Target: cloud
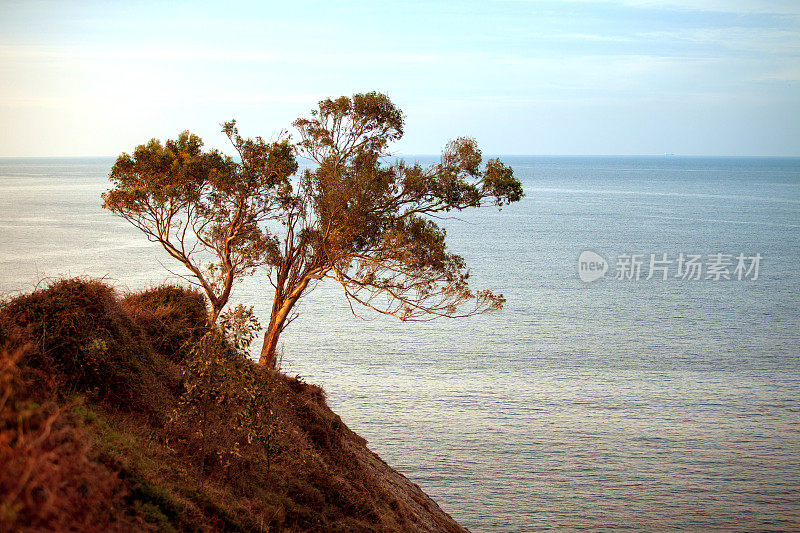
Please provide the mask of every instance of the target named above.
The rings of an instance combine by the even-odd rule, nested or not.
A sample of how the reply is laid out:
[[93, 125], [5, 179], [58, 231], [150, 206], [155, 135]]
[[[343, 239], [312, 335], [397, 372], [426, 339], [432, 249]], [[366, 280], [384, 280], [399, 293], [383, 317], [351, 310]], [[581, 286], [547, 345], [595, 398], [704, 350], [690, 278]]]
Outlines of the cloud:
[[635, 37], [630, 36], [603, 34], [572, 33], [568, 34], [557, 34], [552, 37], [559, 39], [595, 42], [604, 42], [627, 43], [633, 42], [637, 40]]
[[800, 31], [741, 27], [718, 28], [683, 29], [671, 31], [643, 32], [635, 33], [637, 37], [662, 41], [682, 41], [695, 44], [720, 45], [732, 50], [766, 52], [777, 54], [800, 54]]
[[795, 61], [794, 63], [783, 68], [778, 68], [758, 76], [753, 77], [750, 81], [759, 82], [800, 82], [800, 61]]
[[657, 0], [562, 0], [563, 2], [578, 3], [609, 4], [637, 8], [678, 10], [683, 11], [717, 12], [722, 13], [794, 15], [800, 16], [800, 3], [796, 0]]
[[97, 61], [122, 62], [129, 61], [162, 63], [180, 61], [194, 61], [198, 62], [217, 61], [228, 63], [302, 63], [311, 64], [354, 63], [362, 64], [397, 63], [432, 63], [457, 60], [468, 61], [471, 55], [466, 53], [386, 53], [382, 52], [334, 53], [315, 50], [307, 52], [297, 51], [281, 51], [272, 53], [258, 52], [249, 52], [236, 49], [189, 49], [173, 48], [169, 49], [138, 47], [134, 48], [114, 47], [96, 48], [84, 46], [68, 47], [61, 47], [34, 45], [20, 45], [4, 46], [0, 45], [0, 62], [24, 61], [92, 62]]

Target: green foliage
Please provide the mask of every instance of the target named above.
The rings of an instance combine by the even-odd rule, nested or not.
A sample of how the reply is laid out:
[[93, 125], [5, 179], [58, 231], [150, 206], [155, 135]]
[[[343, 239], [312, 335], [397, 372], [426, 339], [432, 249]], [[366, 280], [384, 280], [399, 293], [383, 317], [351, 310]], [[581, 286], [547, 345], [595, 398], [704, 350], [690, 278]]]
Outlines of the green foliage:
[[[499, 207], [522, 199], [523, 188], [510, 167], [493, 158], [484, 165], [476, 140], [462, 137], [446, 144], [439, 163], [426, 167], [386, 161], [391, 144], [401, 139], [404, 131], [404, 115], [385, 94], [370, 92], [320, 101], [308, 118], [299, 118], [293, 123], [301, 139], [294, 145], [286, 137], [273, 142], [240, 136], [234, 120], [223, 124], [223, 131], [240, 157], [238, 162], [216, 150], [203, 151], [201, 139], [187, 131], [163, 144], [155, 139], [118, 158], [109, 176], [114, 187], [103, 195], [104, 207], [129, 221], [183, 264], [205, 293], [211, 306], [207, 322], [213, 326], [228, 302], [234, 282], [264, 266], [276, 291], [262, 351], [262, 361], [273, 368], [279, 335], [295, 316], [294, 306], [317, 282], [328, 278], [340, 283], [354, 313], [361, 306], [405, 320], [466, 316], [502, 308], [504, 297], [489, 290], [473, 291], [469, 284], [469, 272], [462, 258], [446, 249], [445, 232], [434, 220], [443, 213], [492, 204]], [[317, 164], [292, 182], [297, 167], [295, 151]]]
[[522, 184], [514, 177], [512, 169], [495, 158], [483, 165], [481, 152], [473, 138], [459, 138], [446, 145], [439, 163], [426, 167], [401, 162], [386, 163], [390, 145], [403, 136], [403, 114], [385, 94], [373, 92], [321, 101], [309, 117], [294, 121], [300, 137], [297, 150], [317, 164], [299, 179], [299, 187], [286, 196], [281, 219], [286, 229], [269, 277], [276, 288], [272, 312], [261, 360], [273, 367], [278, 337], [291, 320], [293, 307], [317, 280], [330, 279], [340, 283], [355, 315], [360, 306], [404, 320], [428, 320], [432, 318], [467, 316], [501, 308], [505, 298], [488, 290], [474, 291], [469, 287], [469, 273], [463, 259], [447, 249], [444, 230], [434, 220], [443, 213], [492, 204], [499, 207], [522, 199]]
[[[223, 125], [223, 131], [240, 157], [238, 162], [216, 150], [203, 152], [201, 139], [187, 131], [163, 144], [155, 139], [118, 158], [109, 176], [114, 187], [103, 195], [105, 207], [136, 226], [187, 268], [207, 296], [211, 306], [207, 323], [213, 325], [228, 302], [234, 282], [264, 266], [276, 291], [261, 360], [274, 368], [278, 337], [295, 316], [294, 306], [319, 280], [330, 279], [340, 283], [354, 313], [361, 306], [405, 320], [466, 316], [502, 308], [504, 297], [487, 290], [473, 291], [469, 285], [469, 273], [463, 259], [447, 250], [444, 231], [434, 220], [443, 213], [492, 204], [499, 207], [522, 199], [523, 188], [510, 167], [493, 158], [484, 165], [476, 140], [462, 137], [446, 144], [439, 163], [426, 167], [386, 162], [391, 144], [401, 139], [404, 131], [404, 115], [385, 94], [371, 92], [321, 101], [308, 118], [299, 118], [293, 123], [301, 139], [294, 145], [286, 137], [273, 142], [240, 136], [234, 120]], [[291, 182], [297, 168], [295, 152], [311, 159], [317, 166]], [[282, 228], [282, 235], [270, 232]]]
[[252, 342], [262, 328], [259, 321], [255, 315], [252, 306], [248, 307], [238, 304], [234, 309], [230, 309], [222, 314], [219, 322], [219, 326], [225, 337], [231, 346], [237, 351], [243, 355], [247, 356]]
[[268, 143], [259, 138], [245, 140], [239, 136], [234, 122], [229, 122], [222, 128], [241, 157], [240, 163], [214, 149], [204, 153], [201, 138], [187, 132], [181, 133], [178, 139], [161, 142], [154, 139], [136, 148], [132, 155], [124, 153], [118, 158], [109, 176], [114, 188], [103, 194], [104, 207], [128, 221], [153, 241], [159, 242], [168, 254], [183, 264], [208, 297], [211, 307], [207, 322], [213, 324], [228, 301], [234, 282], [249, 275], [269, 257], [275, 255], [276, 242], [263, 225], [265, 221], [273, 219], [279, 202], [276, 196], [288, 187], [288, 178], [298, 168], [287, 140]]
[[403, 114], [384, 93], [371, 92], [364, 94], [356, 94], [351, 98], [344, 96], [333, 99], [329, 98], [319, 102], [318, 109], [312, 110], [310, 119], [297, 119], [293, 125], [300, 130], [302, 137], [298, 147], [314, 156], [315, 161], [331, 157], [340, 158], [342, 146], [364, 153], [386, 154], [389, 143], [400, 139], [403, 134]]
[[[188, 356], [183, 371], [184, 390], [173, 416], [174, 422], [188, 428], [194, 428], [193, 439], [199, 446], [198, 451], [203, 470], [208, 466], [218, 465], [228, 469], [240, 457], [243, 448], [255, 445], [266, 446], [269, 453], [269, 443], [274, 433], [274, 415], [270, 393], [272, 376], [269, 370], [255, 366], [246, 356], [247, 349], [254, 335], [252, 310], [237, 307], [242, 321], [236, 322], [236, 310], [227, 316], [223, 322], [230, 329], [210, 331], [195, 344]], [[233, 338], [237, 344], [232, 345], [227, 338]]]

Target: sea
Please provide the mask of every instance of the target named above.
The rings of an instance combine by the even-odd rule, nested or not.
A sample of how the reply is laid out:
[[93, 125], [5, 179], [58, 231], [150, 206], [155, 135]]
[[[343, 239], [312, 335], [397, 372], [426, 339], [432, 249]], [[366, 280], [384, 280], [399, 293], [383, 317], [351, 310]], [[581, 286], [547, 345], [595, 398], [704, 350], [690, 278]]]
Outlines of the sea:
[[[503, 293], [507, 301], [502, 311], [465, 318], [409, 324], [365, 311], [354, 317], [339, 288], [323, 282], [300, 303], [299, 316], [282, 335], [282, 370], [324, 387], [330, 406], [388, 463], [416, 483], [461, 524], [476, 532], [571, 531], [800, 531], [800, 158], [668, 157], [507, 157], [502, 158], [522, 181], [526, 196], [517, 204], [452, 213], [444, 221], [449, 249], [463, 256], [471, 270], [472, 287]], [[62, 276], [102, 277], [122, 293], [147, 288], [183, 273], [180, 266], [131, 226], [100, 208], [112, 159], [0, 159], [0, 292], [6, 299]], [[237, 286], [234, 300], [251, 306], [267, 322], [272, 290], [264, 275], [256, 275]]]

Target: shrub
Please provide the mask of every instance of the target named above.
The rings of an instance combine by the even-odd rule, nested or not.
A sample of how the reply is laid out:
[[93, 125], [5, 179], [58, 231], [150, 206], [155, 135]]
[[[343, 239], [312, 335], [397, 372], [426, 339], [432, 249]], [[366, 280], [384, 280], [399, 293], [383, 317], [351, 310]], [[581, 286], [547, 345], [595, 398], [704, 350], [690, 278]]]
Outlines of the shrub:
[[235, 308], [227, 310], [220, 316], [219, 327], [229, 344], [240, 353], [245, 356], [249, 356], [249, 348], [259, 332], [262, 328], [259, 321], [255, 315], [252, 306], [248, 307], [238, 304]]
[[101, 282], [77, 279], [55, 281], [47, 287], [5, 302], [0, 307], [0, 321], [17, 344], [29, 346], [25, 364], [58, 377], [67, 389], [85, 392], [112, 400], [120, 406], [144, 406], [157, 398], [159, 384], [155, 376], [156, 366], [151, 349], [142, 334], [116, 299], [113, 289]]
[[224, 315], [220, 321], [220, 327], [206, 333], [190, 350], [183, 367], [184, 389], [173, 416], [173, 423], [189, 430], [204, 473], [209, 465], [220, 464], [229, 472], [234, 464], [246, 462], [241, 452], [248, 448], [266, 450], [268, 470], [270, 448], [275, 426], [271, 391], [274, 371], [254, 364], [248, 357], [248, 349], [260, 327], [251, 310], [240, 306]]
[[165, 284], [142, 292], [127, 295], [122, 302], [133, 321], [143, 329], [155, 350], [175, 361], [183, 360], [191, 345], [204, 335], [207, 330], [206, 324], [208, 312], [206, 299], [199, 291], [181, 286]]

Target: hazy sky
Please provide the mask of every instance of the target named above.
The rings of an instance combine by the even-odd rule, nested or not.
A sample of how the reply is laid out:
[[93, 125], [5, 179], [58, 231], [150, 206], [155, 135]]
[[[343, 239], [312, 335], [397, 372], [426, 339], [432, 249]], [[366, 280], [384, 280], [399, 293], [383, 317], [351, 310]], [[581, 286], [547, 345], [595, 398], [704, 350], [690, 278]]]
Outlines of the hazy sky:
[[409, 2], [298, 1], [235, 3], [12, 1], [0, 1], [0, 156], [117, 155], [153, 137], [172, 137], [185, 128], [202, 135], [208, 146], [225, 148], [218, 123], [237, 117], [243, 134], [273, 137], [323, 97], [373, 90], [385, 91], [407, 114], [406, 137], [394, 148], [401, 153], [437, 153], [448, 139], [463, 135], [475, 136], [487, 154], [631, 154], [800, 155], [800, 0], [676, 0]]

